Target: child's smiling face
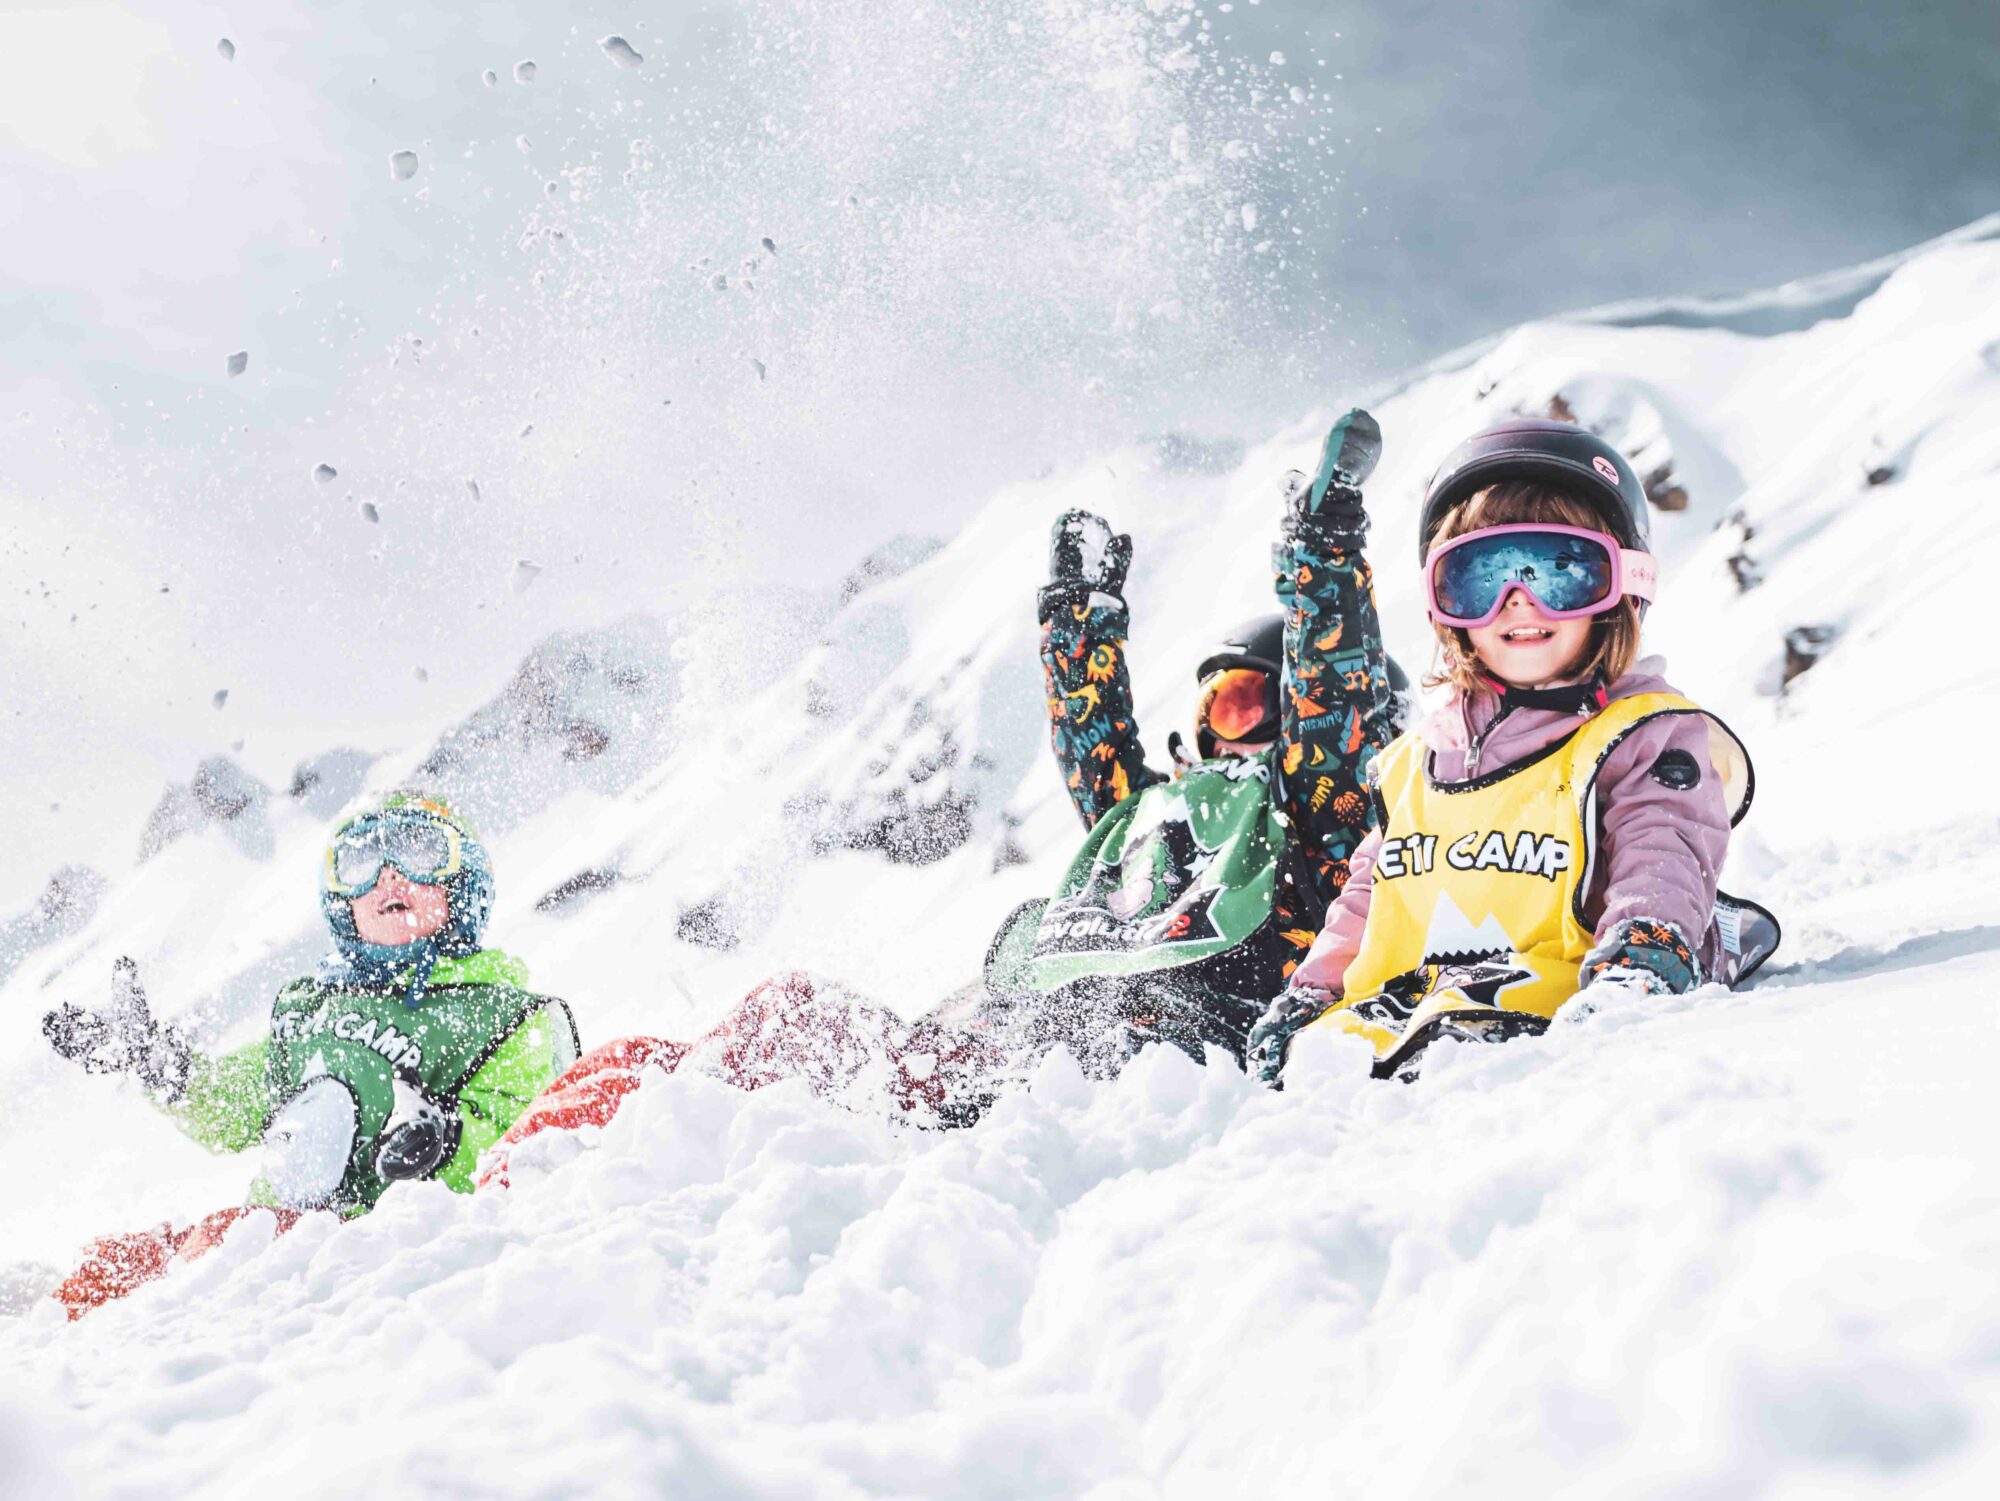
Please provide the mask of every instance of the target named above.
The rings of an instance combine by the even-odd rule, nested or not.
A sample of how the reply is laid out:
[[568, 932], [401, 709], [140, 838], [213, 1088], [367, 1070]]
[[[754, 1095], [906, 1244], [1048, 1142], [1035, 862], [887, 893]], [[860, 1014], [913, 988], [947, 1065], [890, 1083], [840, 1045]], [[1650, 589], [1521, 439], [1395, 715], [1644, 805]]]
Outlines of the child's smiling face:
[[357, 933], [364, 943], [385, 947], [399, 947], [434, 935], [444, 927], [449, 915], [449, 898], [443, 887], [410, 881], [394, 864], [384, 864], [372, 889], [352, 900], [351, 907]]
[[1513, 588], [1497, 617], [1489, 624], [1467, 629], [1479, 663], [1494, 676], [1512, 687], [1529, 688], [1544, 686], [1573, 675], [1588, 648], [1591, 626], [1590, 618], [1548, 619], [1524, 589]]

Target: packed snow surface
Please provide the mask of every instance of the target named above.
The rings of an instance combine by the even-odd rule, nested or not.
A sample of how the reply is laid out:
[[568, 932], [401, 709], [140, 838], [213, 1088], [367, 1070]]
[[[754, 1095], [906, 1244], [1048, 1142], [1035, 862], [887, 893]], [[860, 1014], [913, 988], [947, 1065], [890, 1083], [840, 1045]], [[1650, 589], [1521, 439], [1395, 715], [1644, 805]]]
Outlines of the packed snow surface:
[[[650, 1082], [608, 1128], [531, 1143], [505, 1193], [399, 1188], [364, 1222], [237, 1231], [221, 1250], [71, 1327], [48, 1303], [0, 1326], [0, 1484], [24, 1495], [872, 1496], [1991, 1495], [2000, 1478], [2000, 1095], [1990, 1085], [2000, 964], [2000, 787], [1989, 766], [2000, 701], [1989, 619], [2000, 448], [2000, 243], [1976, 235], [1911, 256], [1833, 316], [1763, 335], [1698, 321], [1533, 324], [1372, 402], [1387, 436], [1372, 548], [1392, 652], [1426, 662], [1413, 559], [1414, 499], [1446, 446], [1508, 411], [1569, 411], [1624, 446], [1653, 485], [1666, 587], [1647, 629], [1678, 685], [1728, 720], [1756, 753], [1759, 795], [1725, 881], [1780, 913], [1786, 948], [1751, 990], [1642, 1001], [1498, 1047], [1441, 1049], [1412, 1086], [1379, 1084], [1336, 1041], [1308, 1036], [1280, 1096], [1162, 1049], [1101, 1084], [1057, 1054], [971, 1131], [932, 1135], [822, 1102], [794, 1084], [746, 1095], [693, 1072]], [[0, 1265], [62, 1267], [89, 1236], [234, 1203], [248, 1170], [182, 1143], [135, 1091], [51, 1058], [37, 1022], [56, 999], [98, 999], [115, 955], [134, 955], [162, 1009], [219, 1045], [254, 1036], [271, 993], [321, 949], [310, 874], [331, 817], [368, 789], [441, 777], [486, 818], [502, 887], [491, 936], [575, 1005], [587, 1043], [633, 1032], [687, 1036], [772, 971], [808, 967], [913, 1014], [974, 980], [986, 935], [1013, 902], [1047, 889], [1079, 834], [1046, 754], [1031, 604], [1053, 514], [1086, 504], [1135, 534], [1133, 663], [1154, 755], [1191, 712], [1189, 670], [1209, 631], [1263, 607], [1279, 471], [1309, 465], [1335, 404], [1239, 446], [1162, 442], [1007, 490], [948, 544], [886, 547], [749, 693], [735, 663], [675, 652], [672, 624], [551, 642], [488, 707], [430, 743], [331, 750], [274, 788], [218, 757], [162, 798], [136, 864], [94, 885], [74, 871], [4, 933]]]

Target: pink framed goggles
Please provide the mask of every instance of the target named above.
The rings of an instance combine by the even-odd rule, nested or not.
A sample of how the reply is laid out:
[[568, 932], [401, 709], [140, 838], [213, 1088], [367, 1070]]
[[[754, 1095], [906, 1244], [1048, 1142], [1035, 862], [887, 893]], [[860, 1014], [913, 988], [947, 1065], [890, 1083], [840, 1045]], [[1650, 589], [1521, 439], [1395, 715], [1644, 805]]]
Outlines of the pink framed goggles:
[[1591, 616], [1613, 610], [1626, 595], [1650, 602], [1655, 596], [1658, 563], [1650, 553], [1621, 547], [1610, 535], [1576, 527], [1527, 523], [1483, 528], [1439, 544], [1430, 551], [1426, 564], [1427, 607], [1433, 621], [1463, 629], [1487, 625], [1497, 618], [1513, 590], [1525, 591], [1546, 619], [1561, 620]]

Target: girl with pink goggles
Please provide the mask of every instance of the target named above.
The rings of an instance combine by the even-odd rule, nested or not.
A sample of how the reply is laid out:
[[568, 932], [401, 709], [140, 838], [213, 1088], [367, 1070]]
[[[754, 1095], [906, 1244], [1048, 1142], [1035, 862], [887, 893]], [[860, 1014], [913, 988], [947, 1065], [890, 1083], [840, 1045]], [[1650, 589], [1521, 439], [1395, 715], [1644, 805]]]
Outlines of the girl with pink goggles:
[[1648, 603], [1655, 597], [1657, 562], [1650, 553], [1622, 547], [1606, 533], [1563, 525], [1529, 523], [1483, 527], [1432, 547], [1426, 562], [1427, 607], [1431, 619], [1459, 629], [1483, 626], [1496, 620], [1513, 590], [1524, 591], [1546, 618], [1559, 621], [1612, 611], [1627, 594]]

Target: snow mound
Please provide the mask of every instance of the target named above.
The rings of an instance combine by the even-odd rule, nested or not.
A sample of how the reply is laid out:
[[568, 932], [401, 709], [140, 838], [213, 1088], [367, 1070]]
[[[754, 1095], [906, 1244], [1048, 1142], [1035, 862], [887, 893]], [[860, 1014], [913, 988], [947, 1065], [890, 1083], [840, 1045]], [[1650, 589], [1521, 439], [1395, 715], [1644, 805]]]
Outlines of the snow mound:
[[[1878, 1013], [1883, 975], [1863, 972], [1832, 984], [1651, 1003], [1531, 1041], [1440, 1056], [1417, 1086], [1384, 1090], [1338, 1048], [1308, 1048], [1284, 1096], [1158, 1049], [1110, 1085], [1090, 1085], [1062, 1055], [972, 1131], [931, 1137], [832, 1109], [791, 1085], [747, 1095], [701, 1076], [658, 1077], [599, 1135], [546, 1139], [516, 1159], [514, 1190], [465, 1202], [436, 1187], [398, 1193], [364, 1223], [238, 1235], [212, 1257], [72, 1328], [50, 1308], [12, 1336], [14, 1358], [119, 1373], [122, 1400], [94, 1410], [91, 1452], [121, 1475], [187, 1491], [259, 1490], [326, 1466], [350, 1484], [531, 1496], [561, 1479], [602, 1495], [1428, 1495], [1472, 1489], [1640, 1494], [1845, 1493], [1968, 1478], [1995, 1404], [1986, 1378], [2000, 1315], [1940, 1296], [1941, 1283], [1983, 1286], [1993, 1249], [1991, 1217], [1973, 1212], [1976, 1169], [1936, 1141], [1939, 1112], [1975, 1134], [2000, 1127], [2000, 1104], [1971, 1078], [1882, 1089], [1847, 1041]], [[1977, 1047], [1987, 1025], [1971, 1010], [1937, 1008], [1905, 1040], [1920, 1057]], [[217, 1427], [292, 1434], [284, 1446], [214, 1443]], [[1989, 987], [2000, 975], [1990, 950], [1964, 980]], [[432, 1423], [480, 1440], [441, 1452]], [[1871, 1082], [1865, 1118], [1850, 1091]]]

